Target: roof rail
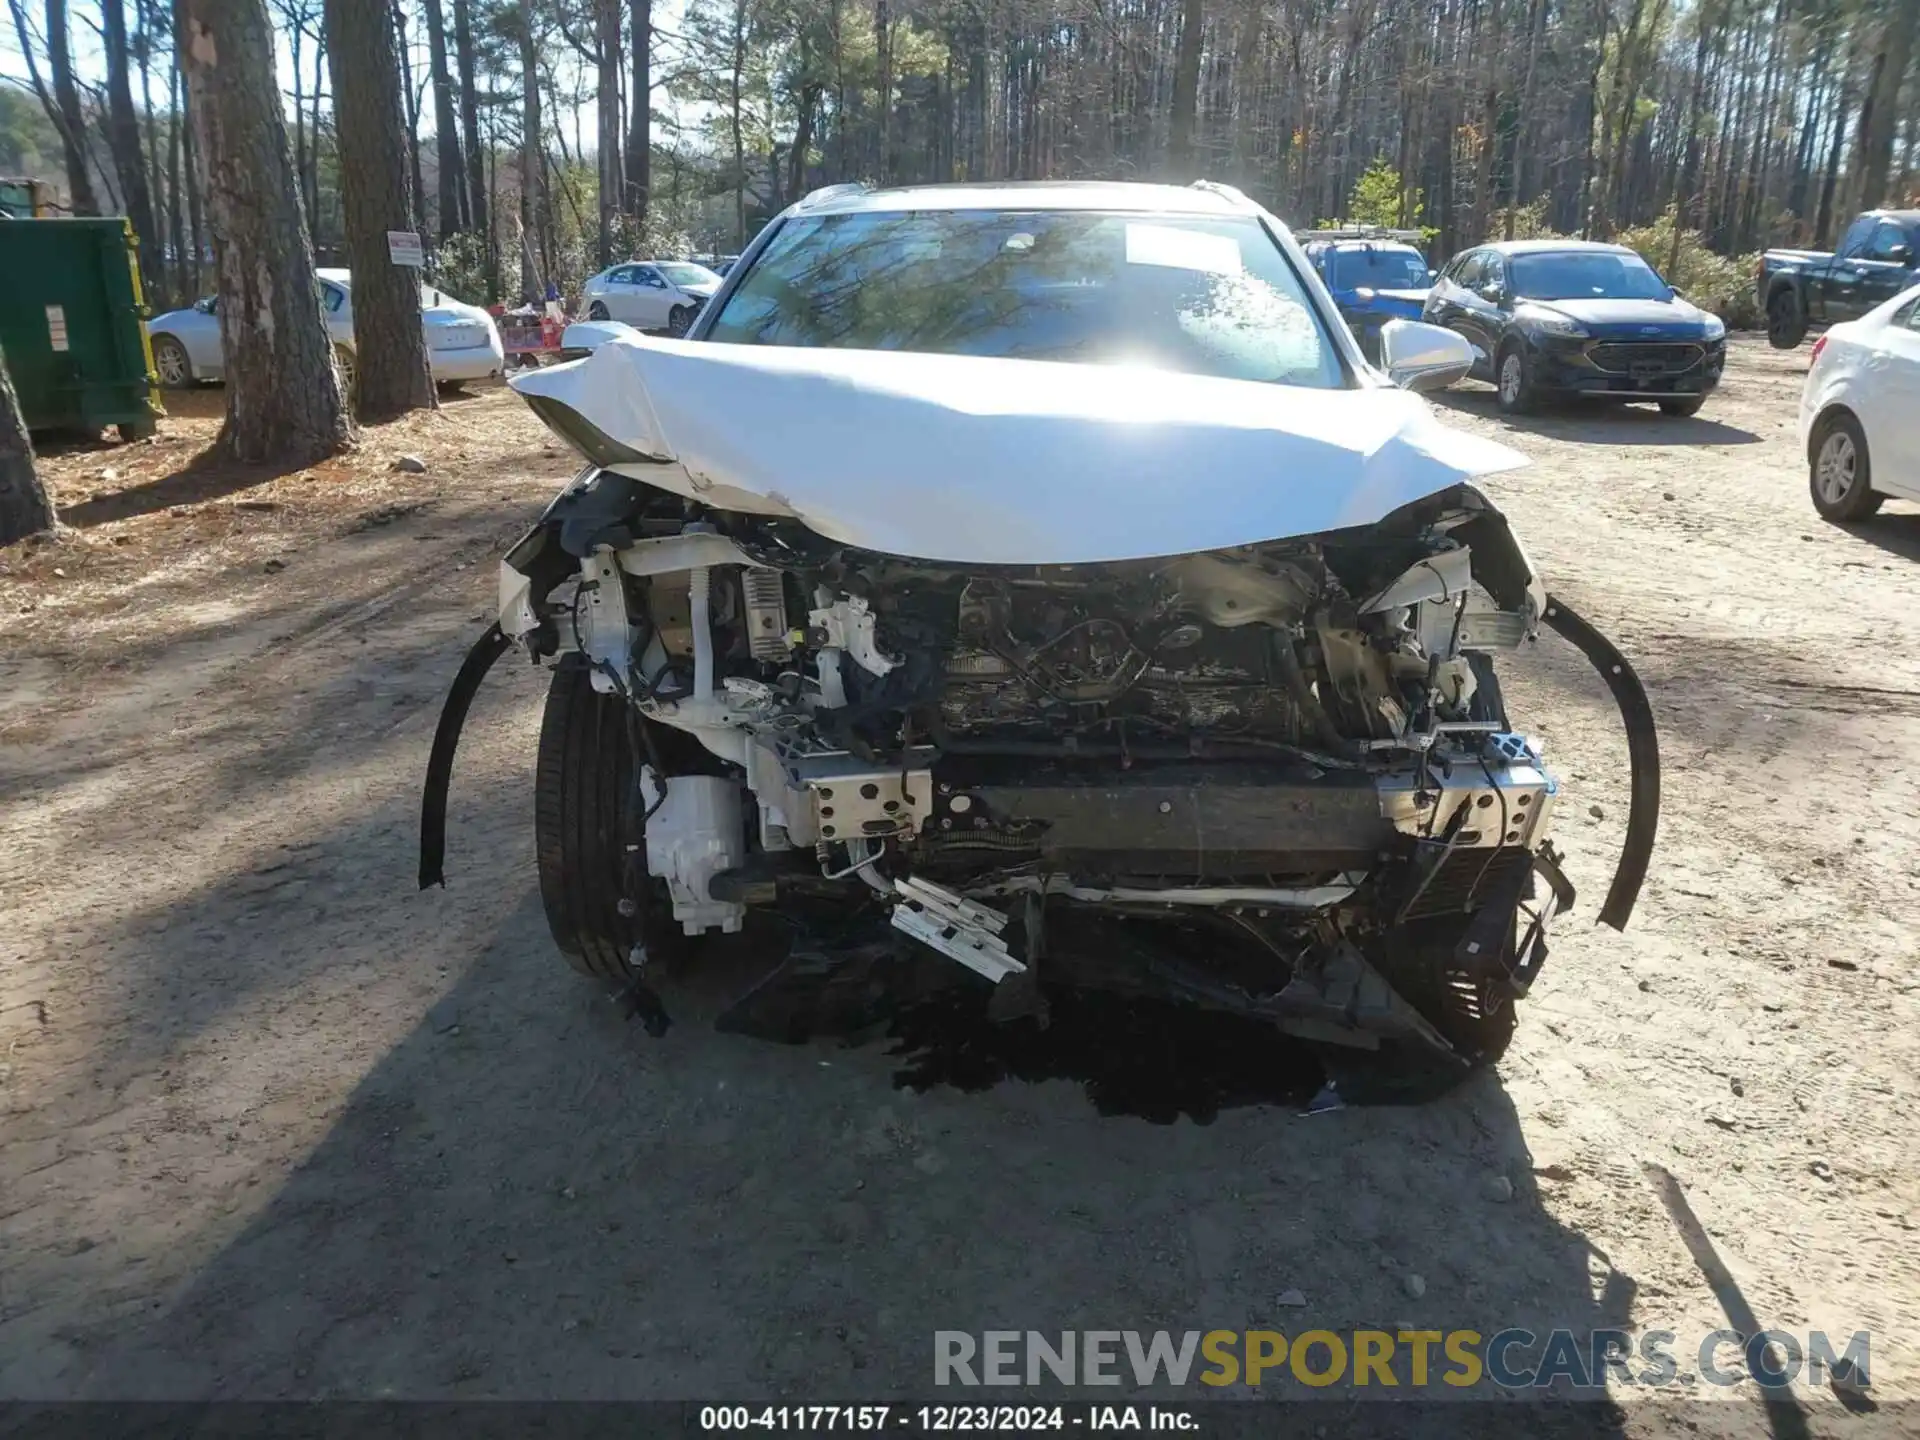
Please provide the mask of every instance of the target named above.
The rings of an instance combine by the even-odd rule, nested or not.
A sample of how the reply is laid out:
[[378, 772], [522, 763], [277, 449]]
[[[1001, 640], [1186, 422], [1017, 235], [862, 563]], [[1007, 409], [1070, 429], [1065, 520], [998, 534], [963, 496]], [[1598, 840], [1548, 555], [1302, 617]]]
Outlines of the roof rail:
[[1239, 189], [1225, 184], [1204, 179], [1199, 179], [1190, 183], [1190, 188], [1215, 194], [1235, 203], [1252, 208], [1254, 203]]
[[835, 184], [815, 189], [803, 196], [797, 205], [802, 208], [821, 202], [843, 196], [868, 192], [870, 187], [864, 182], [856, 181]]
[[1382, 226], [1338, 226], [1311, 230], [1295, 231], [1295, 238], [1303, 242], [1337, 240], [1389, 240], [1397, 242], [1418, 243], [1423, 237], [1423, 232], [1417, 229], [1398, 229]]

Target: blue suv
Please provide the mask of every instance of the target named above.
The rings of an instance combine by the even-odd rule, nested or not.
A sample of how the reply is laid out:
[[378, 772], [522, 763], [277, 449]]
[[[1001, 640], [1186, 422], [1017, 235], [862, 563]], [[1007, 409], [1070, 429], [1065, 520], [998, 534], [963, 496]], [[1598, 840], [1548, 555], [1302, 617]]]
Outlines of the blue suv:
[[1380, 328], [1391, 318], [1420, 320], [1434, 275], [1425, 256], [1410, 241], [1419, 238], [1419, 231], [1380, 230], [1312, 231], [1297, 237], [1303, 241], [1310, 259], [1369, 360], [1378, 361]]

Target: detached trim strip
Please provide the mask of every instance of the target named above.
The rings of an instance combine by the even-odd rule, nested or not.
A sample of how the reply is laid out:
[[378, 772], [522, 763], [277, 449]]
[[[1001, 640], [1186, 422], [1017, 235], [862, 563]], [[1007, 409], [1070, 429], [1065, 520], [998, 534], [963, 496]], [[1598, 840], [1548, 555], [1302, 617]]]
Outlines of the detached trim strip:
[[419, 889], [446, 884], [443, 871], [446, 836], [446, 806], [456, 748], [472, 701], [492, 665], [512, 644], [496, 620], [479, 638], [467, 653], [443, 705], [430, 755], [421, 804]]
[[1660, 764], [1656, 726], [1650, 700], [1632, 667], [1612, 643], [1556, 596], [1548, 595], [1544, 619], [1547, 625], [1584, 655], [1609, 688], [1622, 717], [1627, 738], [1630, 764], [1629, 808], [1626, 840], [1606, 899], [1598, 915], [1598, 921], [1623, 932], [1649, 868], [1656, 837], [1660, 802]]

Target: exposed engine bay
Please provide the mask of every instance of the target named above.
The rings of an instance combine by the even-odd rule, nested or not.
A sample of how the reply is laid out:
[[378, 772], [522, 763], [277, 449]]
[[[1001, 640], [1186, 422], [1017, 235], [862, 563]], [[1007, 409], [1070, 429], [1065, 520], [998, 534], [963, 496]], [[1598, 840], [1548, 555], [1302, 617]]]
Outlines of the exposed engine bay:
[[[561, 947], [611, 946], [636, 985], [651, 955], [804, 896], [884, 909], [895, 932], [1002, 987], [1037, 997], [1039, 981], [1106, 986], [1253, 1014], [1322, 1045], [1411, 1050], [1459, 1068], [1498, 1057], [1572, 893], [1550, 839], [1560, 787], [1539, 748], [1506, 714], [1496, 664], [1548, 624], [1583, 649], [1620, 701], [1636, 762], [1628, 845], [1601, 919], [1624, 926], [1651, 852], [1659, 780], [1650, 711], [1631, 670], [1608, 643], [1544, 592], [1502, 517], [1473, 486], [1458, 483], [1363, 526], [1173, 557], [1064, 565], [961, 565], [888, 555], [827, 539], [792, 518], [715, 508], [618, 470], [587, 467], [502, 563], [500, 624], [475, 650], [442, 719], [423, 821], [422, 885], [440, 879], [446, 782], [465, 705], [492, 657], [512, 644], [555, 667], [571, 716], [589, 705], [616, 748], [593, 844], [571, 831], [542, 844], [542, 887]], [[555, 895], [579, 877], [549, 878], [546, 852], [565, 842], [596, 867], [605, 905]]]

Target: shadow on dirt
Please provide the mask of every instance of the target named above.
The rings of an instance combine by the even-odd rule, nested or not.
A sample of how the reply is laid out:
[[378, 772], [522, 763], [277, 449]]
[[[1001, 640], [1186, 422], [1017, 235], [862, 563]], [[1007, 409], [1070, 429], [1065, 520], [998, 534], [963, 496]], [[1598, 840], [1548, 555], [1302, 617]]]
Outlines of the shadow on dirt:
[[1901, 559], [1912, 562], [1920, 562], [1920, 514], [1912, 511], [1894, 512], [1883, 511], [1871, 519], [1840, 526], [1846, 533]]
[[224, 498], [309, 467], [295, 464], [249, 465], [228, 458], [211, 445], [188, 460], [181, 468], [147, 482], [89, 499], [63, 509], [59, 519], [78, 530], [181, 506]]
[[[1624, 1327], [1636, 1285], [1541, 1207], [1516, 1113], [1496, 1079], [1481, 1076], [1434, 1106], [1298, 1118], [1288, 1112], [1305, 1078], [1282, 1049], [1205, 1022], [1062, 1003], [1048, 1032], [986, 1042], [977, 1015], [936, 1008], [903, 1020], [893, 1046], [777, 1045], [719, 1034], [691, 1013], [654, 1041], [558, 964], [529, 897], [415, 1030], [372, 1066], [316, 1148], [170, 1306], [98, 1337], [86, 1392], [94, 1396], [732, 1398], [849, 1392], [932, 1396], [933, 1329], [1027, 1328], [1466, 1327]], [[1102, 1118], [1096, 1109], [1168, 1120], [1175, 1105], [1218, 1118], [1208, 1127]], [[1584, 1434], [1623, 1434], [1616, 1410], [1598, 1408]], [[1489, 1203], [1486, 1175], [1510, 1175], [1514, 1200]]]
[[1437, 391], [1428, 397], [1448, 408], [1498, 421], [1524, 434], [1538, 434], [1566, 442], [1624, 446], [1728, 446], [1760, 443], [1761, 437], [1745, 429], [1720, 423], [1707, 416], [1666, 416], [1651, 403], [1618, 403], [1569, 400], [1543, 405], [1538, 412], [1523, 416], [1503, 416], [1491, 387]]
[[[1473, 1328], [1624, 1328], [1637, 1285], [1543, 1207], [1517, 1113], [1496, 1076], [1480, 1075], [1430, 1106], [1297, 1115], [1317, 1078], [1263, 1027], [1101, 997], [1055, 996], [1050, 1028], [992, 1025], [970, 975], [921, 997], [878, 1030], [780, 1045], [716, 1032], [713, 1012], [741, 975], [772, 963], [763, 934], [667, 997], [678, 1023], [657, 1041], [559, 962], [532, 895], [498, 910], [526, 870], [525, 834], [488, 796], [451, 891], [350, 899], [340, 920], [284, 910], [287, 926], [324, 920], [326, 966], [339, 983], [379, 962], [416, 977], [450, 965], [458, 980], [361, 1079], [302, 1162], [165, 1307], [113, 1321], [79, 1339], [89, 1361], [80, 1390], [93, 1398], [745, 1398], [853, 1393], [931, 1397], [935, 1328]], [[164, 1014], [206, 964], [192, 929], [161, 923], [142, 942], [147, 1003]], [[346, 850], [405, 851], [409, 829], [380, 814], [318, 844], [314, 866]], [[245, 878], [194, 900], [209, 920], [259, 904]], [[1619, 1410], [1582, 1406], [1580, 1434], [1624, 1434]], [[501, 916], [484, 941], [455, 918], [475, 910]], [[1507, 1176], [1512, 1199], [1488, 1199], [1489, 1175]], [[1458, 1430], [1422, 1433], [1484, 1434], [1466, 1406]]]

